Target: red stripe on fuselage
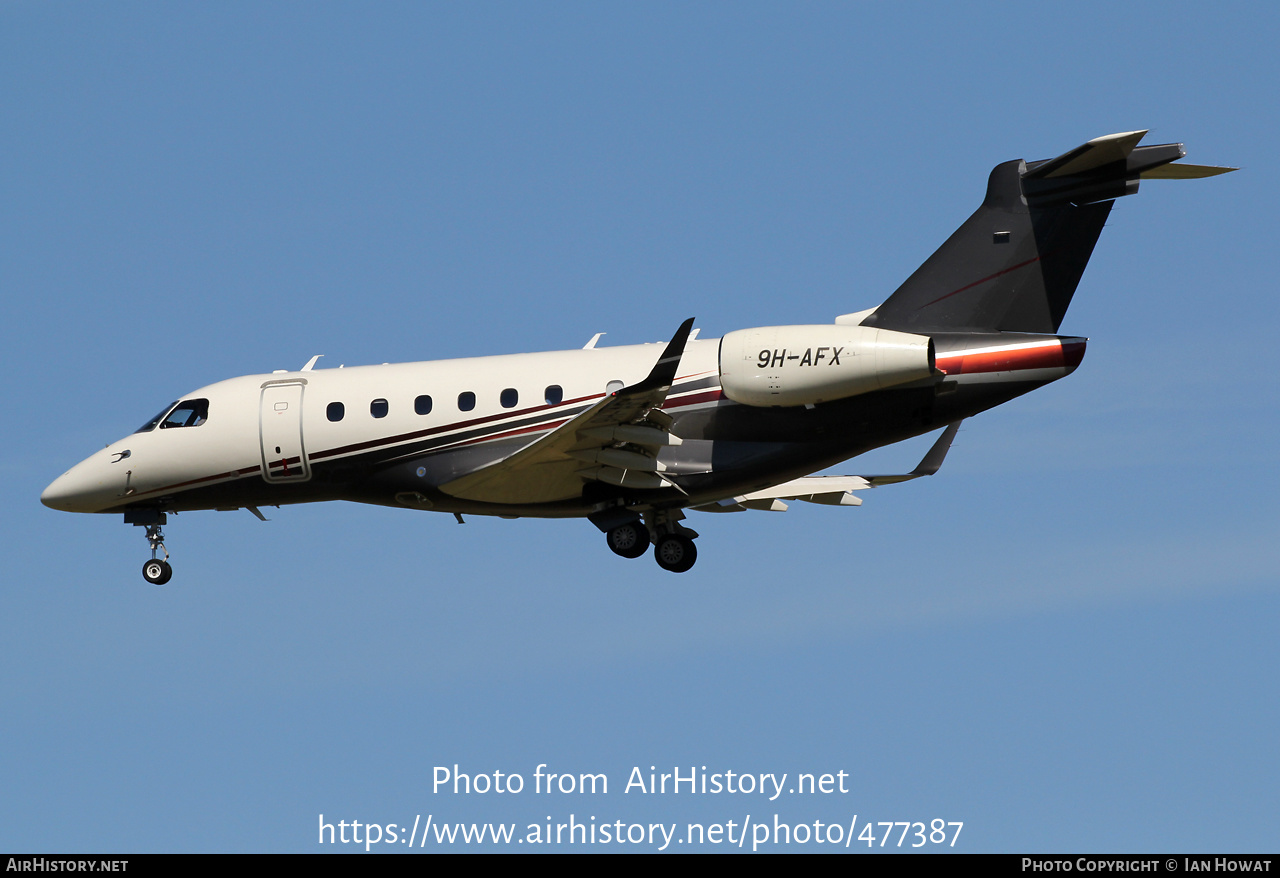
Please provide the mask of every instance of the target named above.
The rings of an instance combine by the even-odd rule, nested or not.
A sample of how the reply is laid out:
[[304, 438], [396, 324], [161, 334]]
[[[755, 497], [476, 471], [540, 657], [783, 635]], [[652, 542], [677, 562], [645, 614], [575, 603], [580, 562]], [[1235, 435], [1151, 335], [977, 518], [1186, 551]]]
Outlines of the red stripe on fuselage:
[[535, 432], [544, 432], [548, 433], [568, 422], [569, 418], [561, 421], [553, 421], [493, 434], [488, 434], [461, 441], [451, 445], [442, 446], [431, 450], [431, 454], [462, 447], [485, 443]]
[[669, 398], [659, 407], [665, 410], [669, 410], [702, 403], [717, 401], [723, 398], [722, 390], [716, 389], [675, 398]]

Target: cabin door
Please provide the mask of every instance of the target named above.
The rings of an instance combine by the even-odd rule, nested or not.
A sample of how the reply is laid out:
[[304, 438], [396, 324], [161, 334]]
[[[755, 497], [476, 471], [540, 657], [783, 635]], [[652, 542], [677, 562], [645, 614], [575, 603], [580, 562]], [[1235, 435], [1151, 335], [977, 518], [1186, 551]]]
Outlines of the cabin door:
[[262, 389], [260, 409], [260, 430], [262, 457], [262, 476], [267, 482], [276, 483], [306, 481], [312, 476], [303, 443], [301, 411], [304, 387], [301, 383], [266, 384]]

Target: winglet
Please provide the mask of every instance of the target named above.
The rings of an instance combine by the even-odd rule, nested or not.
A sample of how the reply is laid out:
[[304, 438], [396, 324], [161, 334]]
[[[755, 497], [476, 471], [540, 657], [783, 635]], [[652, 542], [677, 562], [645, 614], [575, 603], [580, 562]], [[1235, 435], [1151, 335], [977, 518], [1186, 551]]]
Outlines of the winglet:
[[673, 382], [695, 319], [691, 317], [682, 323], [664, 350], [648, 376], [640, 382], [630, 387], [617, 391], [619, 394], [669, 389]]
[[912, 474], [919, 476], [934, 475], [940, 468], [945, 459], [962, 421], [957, 421], [947, 427], [922, 460]]
[[923, 458], [920, 463], [911, 473], [898, 475], [865, 476], [866, 480], [873, 486], [898, 483], [924, 476], [934, 475], [940, 468], [960, 427], [961, 421], [957, 421], [946, 428]]

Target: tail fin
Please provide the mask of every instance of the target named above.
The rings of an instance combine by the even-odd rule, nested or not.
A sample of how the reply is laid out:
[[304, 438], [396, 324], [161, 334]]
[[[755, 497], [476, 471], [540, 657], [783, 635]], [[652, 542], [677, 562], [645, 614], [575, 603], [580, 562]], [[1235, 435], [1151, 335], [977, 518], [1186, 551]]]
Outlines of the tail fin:
[[1225, 173], [1233, 168], [1168, 164], [1186, 156], [1181, 143], [1137, 147], [1146, 130], [1100, 137], [1053, 159], [1031, 162], [1016, 160], [1003, 163], [992, 169], [983, 205], [861, 325], [904, 331], [1009, 331], [1056, 334], [1115, 198], [1137, 193], [1140, 179], [1181, 179]]

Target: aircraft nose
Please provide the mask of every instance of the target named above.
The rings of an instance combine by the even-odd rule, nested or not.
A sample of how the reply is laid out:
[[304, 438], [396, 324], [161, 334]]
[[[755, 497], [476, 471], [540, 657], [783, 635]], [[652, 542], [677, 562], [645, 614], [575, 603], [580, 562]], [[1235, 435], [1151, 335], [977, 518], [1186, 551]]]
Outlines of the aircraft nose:
[[73, 478], [74, 473], [70, 471], [52, 482], [41, 494], [41, 502], [46, 506], [53, 509], [64, 511], [78, 511], [78, 498], [84, 493], [77, 484], [78, 479]]
[[41, 502], [47, 507], [61, 511], [76, 512], [93, 512], [102, 507], [102, 496], [105, 485], [104, 480], [98, 472], [97, 462], [93, 457], [80, 463], [53, 481], [41, 494]]

